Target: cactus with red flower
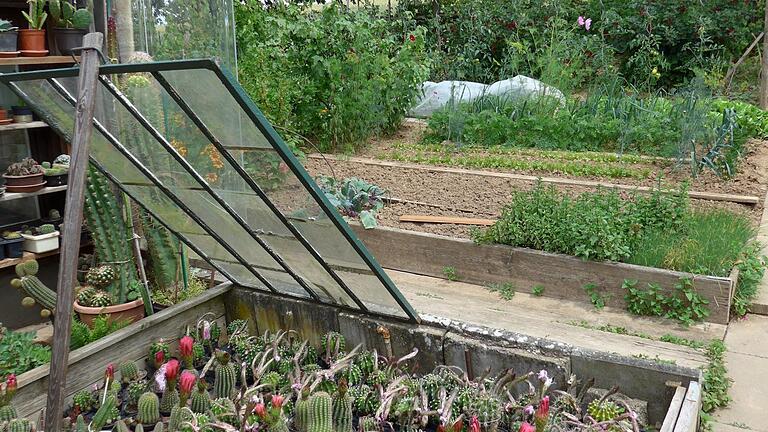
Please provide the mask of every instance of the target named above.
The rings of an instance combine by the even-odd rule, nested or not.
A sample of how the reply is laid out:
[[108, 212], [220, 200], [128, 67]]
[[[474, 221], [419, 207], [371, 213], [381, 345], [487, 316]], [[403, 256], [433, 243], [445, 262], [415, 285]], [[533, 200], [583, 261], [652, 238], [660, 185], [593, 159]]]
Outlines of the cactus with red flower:
[[0, 423], [14, 419], [17, 417], [16, 411], [11, 402], [17, 390], [17, 382], [15, 374], [11, 374], [7, 376], [4, 385], [0, 383]]
[[179, 349], [180, 357], [184, 364], [185, 368], [189, 369], [193, 369], [194, 365], [193, 366], [194, 352], [193, 354], [194, 339], [188, 335], [181, 338], [179, 342]]
[[544, 396], [541, 400], [537, 409], [534, 415], [535, 428], [536, 432], [544, 432], [549, 420], [549, 396]]

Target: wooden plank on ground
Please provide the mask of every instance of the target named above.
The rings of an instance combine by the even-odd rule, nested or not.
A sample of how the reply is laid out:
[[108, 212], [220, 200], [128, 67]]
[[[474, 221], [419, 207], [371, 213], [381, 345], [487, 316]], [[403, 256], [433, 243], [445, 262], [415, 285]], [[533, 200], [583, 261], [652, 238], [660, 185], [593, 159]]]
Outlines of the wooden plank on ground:
[[637, 287], [645, 288], [648, 283], [657, 283], [666, 290], [672, 290], [682, 277], [691, 277], [698, 293], [709, 302], [710, 314], [705, 321], [714, 323], [727, 324], [729, 317], [729, 296], [731, 292], [732, 282], [729, 278], [705, 276], [622, 263], [589, 261], [570, 256], [502, 245], [477, 245], [469, 240], [384, 227], [366, 230], [357, 225], [353, 225], [355, 232], [376, 258], [381, 265], [387, 268], [430, 276], [443, 277], [444, 268], [453, 267], [461, 281], [482, 285], [511, 283], [519, 290], [530, 292], [533, 286], [541, 285], [544, 289], [543, 296], [590, 303], [590, 297], [583, 288], [588, 284], [595, 284], [600, 294], [607, 298], [606, 305], [626, 309], [625, 295], [627, 290], [622, 287], [625, 280], [637, 280]]
[[686, 388], [678, 386], [669, 407], [661, 428], [659, 432], [673, 432], [675, 424], [679, 415], [686, 393]]
[[675, 425], [674, 432], [695, 432], [698, 426], [698, 420], [702, 402], [700, 388], [698, 382], [691, 381], [681, 408], [680, 414]]
[[[366, 158], [353, 157], [345, 158], [340, 158], [333, 155], [324, 155], [312, 154], [308, 158], [317, 159], [325, 159], [337, 161], [397, 168], [409, 169], [465, 175], [485, 176], [532, 182], [538, 182], [568, 186], [578, 186], [594, 188], [599, 187], [648, 193], [654, 189], [644, 186], [627, 185], [589, 180], [581, 180], [568, 178], [546, 177], [508, 173], [436, 166], [388, 161], [383, 161]], [[760, 198], [756, 196], [718, 193], [699, 191], [688, 191], [689, 198], [716, 201], [723, 201], [751, 205], [755, 205], [760, 202]]]
[[492, 219], [472, 218], [463, 217], [441, 216], [419, 215], [406, 215], [408, 214], [400, 216], [399, 221], [402, 222], [427, 223], [438, 224], [450, 224], [471, 225], [490, 226], [492, 225], [497, 221]]

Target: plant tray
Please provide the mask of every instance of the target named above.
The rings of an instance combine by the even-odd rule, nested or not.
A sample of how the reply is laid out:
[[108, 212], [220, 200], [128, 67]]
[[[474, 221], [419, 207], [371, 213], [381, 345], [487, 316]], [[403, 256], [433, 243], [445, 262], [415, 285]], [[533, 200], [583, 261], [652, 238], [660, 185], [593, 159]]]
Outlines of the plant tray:
[[24, 240], [24, 250], [34, 253], [42, 253], [55, 250], [59, 248], [59, 238], [60, 234], [58, 230], [52, 233], [35, 236], [21, 233]]

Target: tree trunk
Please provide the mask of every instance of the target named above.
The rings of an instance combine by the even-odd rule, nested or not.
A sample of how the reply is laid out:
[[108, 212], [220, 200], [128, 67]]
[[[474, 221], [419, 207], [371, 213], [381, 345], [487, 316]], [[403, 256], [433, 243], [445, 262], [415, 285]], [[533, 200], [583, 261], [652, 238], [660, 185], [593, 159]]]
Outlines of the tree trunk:
[[116, 20], [116, 29], [119, 52], [119, 59], [121, 63], [126, 62], [132, 57], [135, 50], [134, 41], [133, 21], [132, 16], [132, 0], [117, 0], [112, 3]]
[[768, 109], [768, 0], [766, 0], [765, 8], [764, 31], [766, 35], [763, 39], [762, 65], [761, 72], [760, 101], [760, 107], [764, 109]]

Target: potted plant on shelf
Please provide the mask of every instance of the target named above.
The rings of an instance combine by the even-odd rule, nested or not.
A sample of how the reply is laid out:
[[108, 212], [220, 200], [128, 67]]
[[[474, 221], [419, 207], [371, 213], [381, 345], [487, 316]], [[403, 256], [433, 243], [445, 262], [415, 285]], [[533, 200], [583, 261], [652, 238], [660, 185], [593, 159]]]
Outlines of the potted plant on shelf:
[[19, 53], [17, 48], [18, 32], [18, 27], [15, 27], [9, 20], [0, 19], [0, 58], [6, 58], [17, 57]]
[[45, 186], [45, 182], [43, 178], [44, 172], [42, 167], [32, 158], [26, 158], [21, 161], [10, 165], [3, 176], [6, 182], [7, 192], [33, 192], [41, 189]]
[[93, 20], [93, 15], [88, 9], [84, 8], [79, 9], [71, 3], [65, 0], [49, 0], [49, 7], [50, 14], [55, 26], [54, 32], [54, 36], [57, 48], [62, 55], [71, 55], [73, 49], [82, 46], [83, 38]]
[[23, 244], [24, 239], [19, 231], [4, 231], [2, 234], [3, 244], [4, 242], [5, 256], [8, 258], [18, 258], [22, 257], [23, 253]]
[[10, 119], [8, 114], [9, 112], [7, 109], [1, 108], [0, 109], [0, 125], [10, 124], [13, 120], [11, 117]]
[[41, 221], [45, 224], [51, 224], [57, 227], [61, 224], [63, 219], [58, 209], [51, 209], [48, 213], [47, 217], [41, 218]]
[[43, 224], [43, 225], [23, 231], [21, 235], [24, 239], [24, 250], [34, 253], [42, 253], [52, 251], [59, 248], [59, 231], [56, 231], [54, 225], [50, 224]]
[[33, 121], [33, 113], [31, 108], [23, 105], [17, 106], [12, 106], [13, 120], [14, 123], [28, 123]]
[[35, 57], [47, 56], [48, 52], [45, 48], [45, 30], [43, 27], [47, 18], [47, 14], [44, 9], [47, 0], [28, 0], [29, 8], [29, 12], [22, 11], [22, 13], [29, 24], [29, 29], [19, 29], [19, 44], [22, 56]]
[[57, 186], [66, 185], [68, 178], [68, 172], [69, 166], [61, 164], [54, 164], [52, 165], [48, 162], [43, 162], [41, 165], [44, 172], [44, 176], [47, 186]]

